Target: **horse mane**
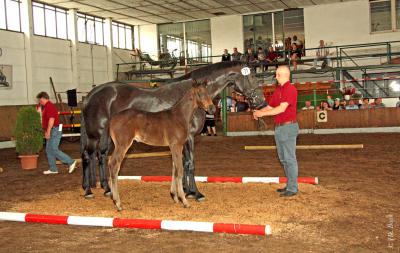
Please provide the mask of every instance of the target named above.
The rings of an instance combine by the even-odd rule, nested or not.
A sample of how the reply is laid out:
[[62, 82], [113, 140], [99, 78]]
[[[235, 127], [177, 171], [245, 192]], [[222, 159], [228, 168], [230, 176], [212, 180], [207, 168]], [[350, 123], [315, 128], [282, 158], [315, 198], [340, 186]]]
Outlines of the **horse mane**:
[[195, 79], [200, 78], [211, 75], [212, 72], [229, 68], [231, 68], [242, 65], [242, 62], [238, 61], [231, 61], [227, 62], [220, 62], [208, 65], [205, 66], [194, 70], [184, 75], [177, 78], [171, 79], [166, 83], [184, 80], [192, 78]]

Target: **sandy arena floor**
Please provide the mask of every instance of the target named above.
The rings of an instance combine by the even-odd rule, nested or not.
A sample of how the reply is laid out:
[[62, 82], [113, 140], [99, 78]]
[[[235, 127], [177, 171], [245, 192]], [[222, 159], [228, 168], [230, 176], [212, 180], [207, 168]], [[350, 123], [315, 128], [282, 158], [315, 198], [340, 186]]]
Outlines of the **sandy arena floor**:
[[[201, 252], [399, 252], [400, 182], [400, 134], [369, 134], [343, 135], [299, 135], [298, 144], [364, 144], [364, 149], [354, 150], [299, 150], [297, 154], [301, 176], [319, 176], [320, 186], [300, 184], [300, 194], [293, 198], [280, 198], [275, 190], [283, 185], [271, 184], [198, 183], [199, 188], [206, 196], [206, 201], [201, 203], [190, 200], [191, 208], [185, 209], [179, 204], [174, 204], [169, 195], [169, 183], [147, 183], [127, 181], [120, 181], [120, 193], [124, 211], [117, 212], [111, 200], [102, 196], [102, 189], [94, 189], [95, 199], [85, 201], [81, 187], [81, 169], [69, 176], [64, 166], [59, 166], [60, 175], [41, 175], [47, 168], [45, 156], [41, 154], [39, 169], [32, 171], [21, 171], [14, 149], [0, 150], [0, 166], [5, 170], [0, 175], [0, 211], [10, 211], [49, 214], [183, 220], [257, 224], [271, 224], [273, 235], [266, 237], [247, 235], [210, 234], [190, 232], [173, 232], [142, 230], [99, 228], [7, 222], [0, 222], [0, 252], [76, 252], [83, 249], [88, 252]], [[197, 176], [284, 176], [275, 151], [243, 151], [243, 145], [274, 145], [273, 137], [198, 137], [196, 147]], [[120, 175], [171, 175], [171, 159], [167, 157], [156, 158], [129, 159], [124, 162]], [[64, 142], [61, 148], [73, 157], [78, 157], [79, 144]], [[166, 150], [137, 144], [134, 152], [146, 152]], [[394, 242], [388, 236], [389, 232], [394, 232]]]

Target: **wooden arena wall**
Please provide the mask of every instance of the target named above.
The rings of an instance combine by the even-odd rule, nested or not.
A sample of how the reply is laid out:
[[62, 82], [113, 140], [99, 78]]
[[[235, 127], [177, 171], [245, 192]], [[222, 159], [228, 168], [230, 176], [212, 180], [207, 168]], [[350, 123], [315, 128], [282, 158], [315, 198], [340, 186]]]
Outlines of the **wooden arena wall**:
[[[317, 122], [317, 112], [312, 110], [306, 111], [298, 111], [298, 122], [301, 129], [324, 129], [347, 128], [357, 128], [380, 127], [396, 127], [400, 126], [400, 108], [383, 108], [379, 109], [359, 110], [327, 111], [327, 122]], [[261, 131], [274, 130], [274, 126], [273, 117], [263, 117], [266, 127], [264, 128], [262, 124], [253, 119], [251, 112], [244, 112], [242, 113], [228, 113], [228, 132], [255, 131]]]
[[[13, 130], [15, 126], [17, 115], [18, 112], [21, 107], [24, 107], [21, 105], [15, 105], [11, 106], [0, 106], [0, 141], [7, 141], [13, 138]], [[76, 115], [74, 121], [74, 123], [79, 123], [80, 121], [80, 115]], [[65, 123], [64, 117], [60, 115], [60, 119], [62, 123]], [[66, 107], [69, 111], [69, 109], [68, 105], [64, 104], [63, 108], [65, 109]], [[66, 115], [66, 119], [69, 120], [69, 115]], [[57, 105], [58, 108], [61, 109], [61, 107]]]
[[[323, 123], [321, 122], [317, 122], [316, 111], [298, 111], [298, 121], [301, 129], [324, 129], [347, 128], [389, 127], [396, 127], [400, 126], [400, 108], [381, 108], [383, 109], [378, 109], [343, 111], [328, 111], [328, 121]], [[248, 111], [243, 113], [228, 113], [228, 132], [259, 131], [274, 130], [273, 117], [264, 117], [265, 128], [252, 118], [252, 114]], [[13, 129], [15, 125], [16, 118], [18, 111], [21, 106], [0, 106], [0, 136], [0, 141], [12, 139], [13, 133]], [[78, 114], [75, 117], [74, 123], [79, 123], [80, 119]], [[61, 122], [64, 122], [64, 118], [61, 115]], [[69, 120], [69, 115], [65, 117]], [[66, 104], [64, 108], [68, 108]]]

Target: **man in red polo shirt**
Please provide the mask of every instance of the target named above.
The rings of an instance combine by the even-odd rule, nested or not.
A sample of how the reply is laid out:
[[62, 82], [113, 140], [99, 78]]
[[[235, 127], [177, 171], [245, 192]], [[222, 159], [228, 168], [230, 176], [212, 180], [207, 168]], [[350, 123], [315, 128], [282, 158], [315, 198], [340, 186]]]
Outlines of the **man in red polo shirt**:
[[297, 90], [290, 82], [290, 69], [286, 66], [280, 66], [276, 72], [276, 78], [279, 84], [273, 94], [268, 106], [260, 110], [254, 110], [253, 115], [254, 119], [265, 116], [274, 116], [275, 126], [275, 140], [279, 159], [284, 168], [285, 174], [288, 180], [286, 187], [276, 190], [280, 192], [282, 197], [290, 197], [296, 195], [298, 191], [297, 176], [298, 178], [298, 168], [296, 156], [296, 140], [299, 129], [296, 118], [297, 106]]
[[76, 165], [76, 161], [72, 159], [66, 154], [59, 150], [59, 146], [62, 135], [62, 129], [59, 129], [59, 120], [58, 111], [54, 104], [49, 100], [49, 95], [45, 92], [40, 92], [37, 96], [39, 103], [40, 107], [37, 108], [42, 114], [42, 127], [44, 131], [46, 140], [46, 152], [48, 160], [49, 165], [50, 169], [43, 172], [45, 174], [58, 174], [58, 170], [56, 164], [56, 159], [58, 159], [63, 163], [69, 165], [69, 173], [72, 173], [74, 170]]

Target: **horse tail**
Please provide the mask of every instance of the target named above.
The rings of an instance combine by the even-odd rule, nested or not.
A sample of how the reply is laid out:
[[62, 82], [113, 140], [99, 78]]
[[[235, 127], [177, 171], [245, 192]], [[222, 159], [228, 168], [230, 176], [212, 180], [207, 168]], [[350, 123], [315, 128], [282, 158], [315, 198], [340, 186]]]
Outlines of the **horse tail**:
[[83, 109], [81, 115], [81, 119], [80, 136], [80, 152], [82, 160], [85, 150], [87, 146], [88, 140], [87, 132], [86, 131], [86, 127], [85, 123]]

